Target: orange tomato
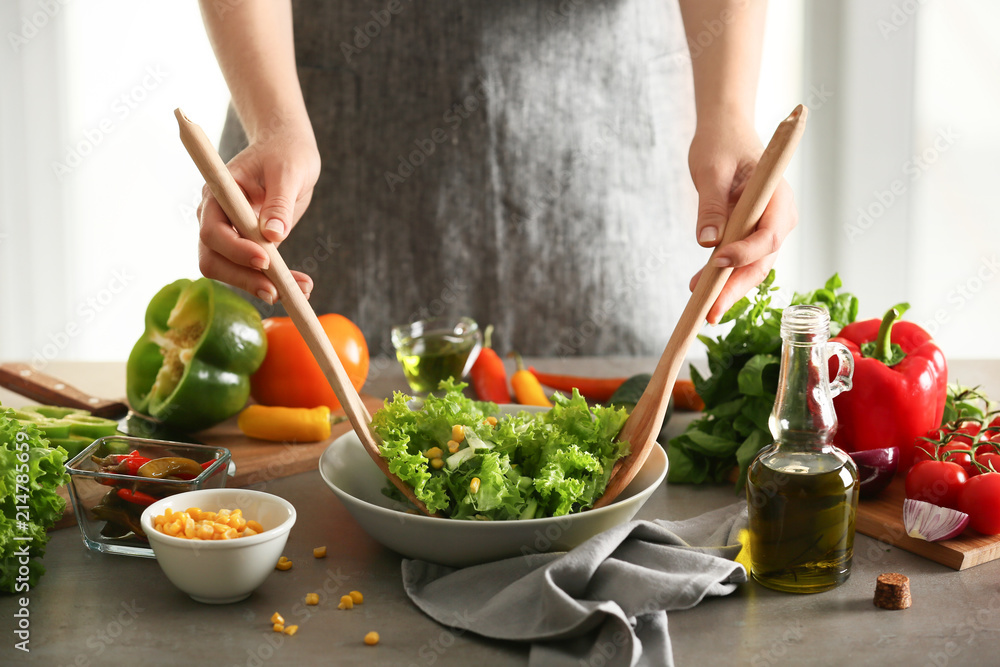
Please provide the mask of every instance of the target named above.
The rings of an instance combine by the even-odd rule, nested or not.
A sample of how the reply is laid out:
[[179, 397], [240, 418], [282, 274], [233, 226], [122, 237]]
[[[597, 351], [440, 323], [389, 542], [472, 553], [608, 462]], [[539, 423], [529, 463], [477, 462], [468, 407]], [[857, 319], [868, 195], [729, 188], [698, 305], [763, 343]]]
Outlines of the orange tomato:
[[[341, 405], [301, 335], [289, 317], [271, 317], [263, 321], [268, 346], [265, 358], [258, 370], [251, 377], [251, 395], [258, 403], [269, 406], [313, 408], [324, 404], [336, 411]], [[341, 315], [332, 313], [319, 316], [320, 322], [355, 388], [360, 390], [366, 380], [369, 368], [369, 353], [363, 333], [352, 321]]]

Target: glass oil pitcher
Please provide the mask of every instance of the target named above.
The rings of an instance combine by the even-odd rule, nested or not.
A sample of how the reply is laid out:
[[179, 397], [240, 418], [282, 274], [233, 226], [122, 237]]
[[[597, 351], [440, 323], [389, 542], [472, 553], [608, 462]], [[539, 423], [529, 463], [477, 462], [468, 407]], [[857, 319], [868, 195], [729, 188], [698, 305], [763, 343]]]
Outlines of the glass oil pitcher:
[[[830, 316], [823, 307], [800, 305], [785, 308], [781, 323], [782, 350], [776, 402], [768, 423], [775, 442], [761, 450], [749, 467], [747, 487], [749, 518], [751, 573], [756, 581], [770, 588], [787, 592], [810, 593], [824, 591], [843, 583], [850, 575], [858, 498], [858, 473], [852, 458], [831, 443], [838, 424], [832, 397], [851, 388], [854, 361], [847, 347], [829, 341]], [[831, 354], [840, 360], [835, 381], [829, 382], [828, 359]]]

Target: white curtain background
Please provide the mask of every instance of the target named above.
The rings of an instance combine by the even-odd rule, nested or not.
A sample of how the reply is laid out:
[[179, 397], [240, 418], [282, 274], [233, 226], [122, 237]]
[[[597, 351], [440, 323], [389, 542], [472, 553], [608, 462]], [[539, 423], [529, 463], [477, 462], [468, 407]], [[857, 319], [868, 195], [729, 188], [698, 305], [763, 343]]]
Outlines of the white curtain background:
[[[950, 357], [998, 357], [992, 334], [998, 324], [1000, 229], [993, 204], [1000, 136], [995, 117], [1000, 100], [996, 74], [1000, 69], [1000, 5], [990, 0], [902, 3], [892, 0], [770, 0], [757, 113], [758, 131], [765, 142], [778, 122], [801, 100], [812, 108], [806, 137], [788, 173], [800, 207], [801, 225], [785, 245], [778, 263], [778, 283], [797, 290], [814, 289], [835, 270], [861, 299], [863, 317], [876, 317], [895, 302], [909, 300], [912, 318], [932, 328]], [[197, 276], [195, 209], [202, 181], [180, 144], [172, 111], [179, 106], [214, 139], [220, 135], [228, 94], [206, 38], [196, 2], [101, 0], [8, 0], [0, 5], [0, 83], [0, 360], [28, 360], [42, 366], [51, 359], [124, 360], [143, 327], [143, 311], [151, 295], [172, 279]]]

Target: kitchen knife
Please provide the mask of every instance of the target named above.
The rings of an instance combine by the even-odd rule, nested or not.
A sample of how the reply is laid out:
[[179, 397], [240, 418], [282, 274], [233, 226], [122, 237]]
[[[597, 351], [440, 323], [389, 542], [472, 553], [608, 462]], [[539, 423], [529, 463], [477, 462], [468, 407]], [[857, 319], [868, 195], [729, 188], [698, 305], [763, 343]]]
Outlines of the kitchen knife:
[[55, 377], [34, 369], [30, 365], [21, 363], [0, 363], [0, 386], [26, 397], [44, 404], [88, 410], [96, 416], [118, 420], [118, 430], [125, 435], [143, 438], [195, 444], [202, 444], [188, 435], [176, 431], [151, 418], [132, 411], [126, 403], [92, 396]]

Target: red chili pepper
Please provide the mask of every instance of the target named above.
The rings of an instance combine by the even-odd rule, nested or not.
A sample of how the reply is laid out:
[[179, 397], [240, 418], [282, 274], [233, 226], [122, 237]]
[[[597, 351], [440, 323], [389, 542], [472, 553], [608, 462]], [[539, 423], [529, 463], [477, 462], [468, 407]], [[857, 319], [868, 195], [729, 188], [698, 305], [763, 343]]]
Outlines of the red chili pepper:
[[927, 443], [920, 437], [940, 425], [947, 395], [947, 367], [944, 355], [928, 333], [914, 323], [897, 320], [905, 307], [901, 305], [891, 309], [882, 320], [875, 319], [853, 323], [843, 328], [838, 336], [832, 340], [848, 347], [854, 359], [853, 389], [838, 395], [834, 400], [839, 425], [834, 442], [848, 452], [897, 446], [900, 452], [899, 470], [906, 471], [912, 465], [917, 445]]
[[132, 450], [122, 461], [120, 465], [124, 464], [126, 470], [128, 475], [137, 475], [137, 472], [140, 467], [152, 459], [147, 458], [140, 455], [137, 450]]
[[491, 346], [492, 324], [486, 328], [484, 339], [484, 345], [470, 372], [471, 381], [478, 398], [482, 401], [488, 401], [500, 404], [508, 404], [512, 402], [508, 386], [507, 374], [502, 360]]
[[573, 388], [577, 389], [581, 395], [592, 401], [599, 402], [606, 402], [628, 378], [593, 378], [545, 373], [537, 371], [533, 366], [527, 369], [543, 384], [551, 388], [571, 393]]
[[140, 491], [134, 491], [130, 489], [120, 488], [115, 493], [123, 500], [139, 505], [148, 506], [157, 501], [157, 499], [150, 495]]

